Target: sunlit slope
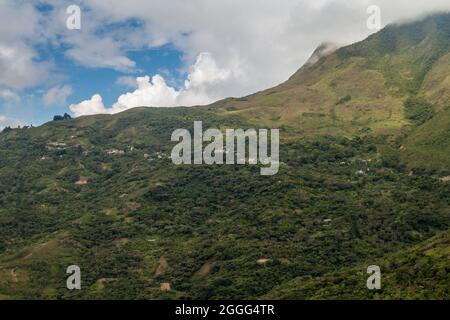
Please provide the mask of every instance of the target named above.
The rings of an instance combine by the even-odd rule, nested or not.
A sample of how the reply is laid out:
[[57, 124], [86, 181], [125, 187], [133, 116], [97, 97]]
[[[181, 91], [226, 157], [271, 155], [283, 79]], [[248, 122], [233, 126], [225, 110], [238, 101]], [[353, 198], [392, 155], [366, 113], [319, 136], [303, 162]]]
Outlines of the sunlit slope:
[[437, 114], [433, 118], [417, 128], [408, 136], [401, 147], [399, 152], [401, 161], [411, 168], [423, 168], [440, 170], [446, 173], [450, 174], [450, 109], [449, 108]]
[[412, 95], [425, 95], [430, 102], [436, 104], [437, 110], [441, 110], [448, 101], [449, 68], [450, 14], [432, 15], [421, 21], [399, 25], [391, 25], [361, 42], [340, 49], [322, 58], [316, 64], [304, 66], [286, 82], [278, 86], [244, 98], [224, 100], [216, 104], [224, 112], [240, 115], [256, 123], [264, 123], [268, 125], [286, 125], [294, 128], [301, 134], [330, 134], [334, 135], [377, 134], [399, 133], [402, 127], [408, 124], [403, 111], [403, 105], [406, 98]]

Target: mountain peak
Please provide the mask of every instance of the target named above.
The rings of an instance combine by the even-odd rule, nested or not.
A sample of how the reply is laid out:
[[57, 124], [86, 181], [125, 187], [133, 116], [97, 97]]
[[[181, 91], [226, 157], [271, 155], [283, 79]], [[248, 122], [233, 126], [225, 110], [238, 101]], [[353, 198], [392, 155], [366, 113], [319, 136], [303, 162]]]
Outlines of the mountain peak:
[[308, 59], [304, 65], [304, 67], [307, 67], [313, 65], [319, 60], [323, 57], [327, 56], [333, 53], [338, 49], [338, 45], [334, 43], [330, 42], [325, 42], [321, 44], [314, 50], [314, 51], [310, 58]]

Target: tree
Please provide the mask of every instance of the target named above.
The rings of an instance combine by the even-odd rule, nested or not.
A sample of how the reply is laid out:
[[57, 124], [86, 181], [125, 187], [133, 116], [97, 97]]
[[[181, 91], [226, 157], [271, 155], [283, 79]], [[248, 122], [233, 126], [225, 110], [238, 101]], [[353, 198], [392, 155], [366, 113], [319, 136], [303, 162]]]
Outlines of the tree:
[[65, 115], [60, 116], [62, 115], [56, 115], [53, 117], [53, 121], [58, 121], [71, 120], [72, 118], [69, 114], [65, 113], [63, 114]]
[[431, 119], [435, 115], [435, 111], [433, 105], [425, 100], [424, 98], [420, 97], [410, 97], [405, 101], [404, 106], [405, 116], [413, 123], [416, 125], [420, 125]]

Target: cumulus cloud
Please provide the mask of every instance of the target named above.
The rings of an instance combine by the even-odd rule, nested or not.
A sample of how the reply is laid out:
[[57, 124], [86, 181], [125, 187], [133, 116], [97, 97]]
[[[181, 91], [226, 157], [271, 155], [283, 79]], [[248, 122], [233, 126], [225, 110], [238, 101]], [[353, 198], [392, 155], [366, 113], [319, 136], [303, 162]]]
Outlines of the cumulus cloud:
[[120, 96], [115, 104], [111, 108], [106, 108], [103, 103], [101, 96], [97, 94], [89, 100], [84, 101], [78, 104], [74, 104], [70, 106], [71, 111], [77, 116], [99, 113], [115, 113], [123, 111], [130, 108], [143, 106], [150, 107], [162, 107], [189, 106], [207, 104], [216, 100], [223, 96], [221, 89], [231, 82], [235, 82], [238, 75], [229, 70], [220, 68], [209, 53], [201, 53], [198, 57], [194, 65], [190, 67], [188, 75], [183, 87], [178, 90], [168, 85], [165, 80], [161, 75], [139, 77], [136, 79], [137, 89], [132, 92], [126, 93]]
[[54, 105], [59, 104], [64, 105], [66, 104], [66, 100], [73, 92], [73, 88], [69, 85], [66, 85], [62, 86], [56, 86], [50, 89], [44, 94], [42, 99], [46, 105]]
[[78, 104], [73, 104], [70, 106], [70, 110], [77, 116], [87, 115], [102, 114], [109, 113], [109, 112], [105, 107], [103, 103], [102, 97], [98, 94], [95, 95], [91, 97], [93, 98], [86, 100]]
[[173, 88], [167, 85], [163, 77], [159, 75], [154, 75], [150, 81], [150, 76], [138, 77], [136, 80], [138, 88], [135, 91], [121, 95], [118, 100], [113, 106], [113, 112], [125, 110], [129, 108], [141, 106], [150, 106], [148, 107], [156, 106], [167, 107], [174, 106], [180, 93]]

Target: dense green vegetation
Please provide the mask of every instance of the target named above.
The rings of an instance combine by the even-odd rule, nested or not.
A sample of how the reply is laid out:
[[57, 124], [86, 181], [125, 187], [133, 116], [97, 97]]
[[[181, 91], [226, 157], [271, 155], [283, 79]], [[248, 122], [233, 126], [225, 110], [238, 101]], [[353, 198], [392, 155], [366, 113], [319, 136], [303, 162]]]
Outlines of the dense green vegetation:
[[406, 138], [403, 142], [404, 144], [402, 150], [399, 150], [399, 155], [401, 162], [413, 170], [419, 171], [425, 168], [428, 172], [440, 173], [441, 177], [450, 175], [450, 107], [446, 109], [436, 114], [433, 118], [422, 125], [414, 129]]
[[[447, 91], [449, 29], [440, 29], [450, 24], [449, 15], [437, 15], [416, 23], [389, 27], [365, 41], [342, 49], [299, 71], [287, 82], [275, 88], [241, 99], [227, 99], [206, 107], [190, 108], [137, 108], [115, 115], [100, 115], [73, 119], [63, 116], [38, 128], [6, 129], [0, 135], [0, 299], [246, 299], [251, 298], [302, 299], [352, 298], [365, 299], [449, 299], [450, 157], [450, 112]], [[203, 121], [204, 128], [233, 128], [276, 127], [281, 129], [280, 172], [273, 176], [261, 176], [258, 166], [208, 165], [176, 166], [171, 163], [171, 133], [178, 128], [192, 129], [195, 120]], [[381, 266], [383, 287], [379, 292], [366, 289], [366, 267], [373, 264]], [[66, 268], [74, 263], [82, 268], [82, 291], [66, 290]], [[161, 284], [170, 284], [171, 291], [161, 290]]]
[[383, 259], [377, 261], [383, 275], [381, 291], [369, 291], [365, 286], [367, 263], [344, 269], [317, 278], [305, 277], [300, 277], [273, 289], [270, 293], [263, 297], [267, 299], [435, 299], [439, 297], [448, 299], [450, 295], [450, 289], [448, 284], [450, 280], [450, 233], [447, 231], [408, 250], [389, 255]]
[[419, 97], [409, 97], [405, 102], [405, 114], [406, 118], [412, 121], [415, 125], [420, 125], [431, 119], [434, 116], [435, 112], [433, 105], [429, 103], [424, 99]]
[[[386, 253], [399, 251], [421, 242], [450, 226], [449, 202], [450, 185], [428, 175], [410, 175], [400, 168], [390, 168], [380, 156], [377, 149], [386, 143], [383, 137], [339, 138], [330, 136], [283, 142], [280, 156], [283, 162], [279, 174], [272, 177], [261, 176], [256, 166], [174, 166], [168, 158], [171, 144], [169, 135], [173, 128], [192, 126], [193, 120], [201, 115], [209, 125], [246, 126], [240, 119], [219, 117], [209, 110], [183, 109], [136, 109], [117, 116], [104, 116], [52, 123], [40, 128], [14, 130], [0, 136], [1, 167], [0, 212], [1, 235], [0, 272], [0, 296], [8, 298], [148, 298], [230, 299], [262, 297], [274, 288], [299, 277], [317, 278], [339, 269], [383, 259]], [[82, 267], [83, 290], [73, 293], [65, 288], [65, 269], [70, 263]], [[167, 282], [171, 284], [172, 291], [161, 292], [158, 285]], [[107, 154], [112, 149], [124, 150], [124, 154]], [[77, 185], [81, 177], [87, 177], [87, 185]], [[269, 259], [262, 265], [256, 262], [261, 259]], [[50, 144], [58, 136], [58, 144]]]

